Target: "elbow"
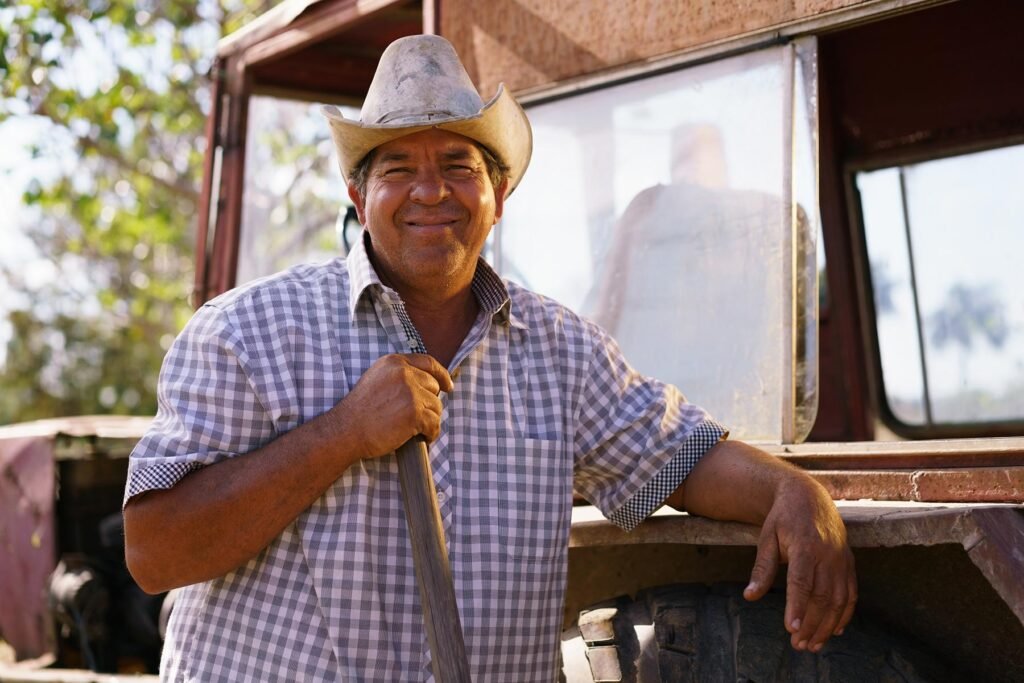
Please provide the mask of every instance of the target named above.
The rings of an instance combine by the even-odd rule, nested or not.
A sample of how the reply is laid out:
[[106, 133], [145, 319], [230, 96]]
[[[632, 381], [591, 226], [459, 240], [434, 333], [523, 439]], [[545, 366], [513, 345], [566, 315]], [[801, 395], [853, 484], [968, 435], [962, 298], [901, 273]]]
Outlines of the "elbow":
[[177, 586], [169, 585], [166, 576], [161, 576], [160, 567], [165, 564], [157, 555], [157, 544], [152, 542], [153, 534], [147, 531], [140, 517], [139, 510], [130, 501], [124, 512], [125, 558], [126, 567], [136, 584], [145, 592], [152, 595], [163, 593]]
[[154, 595], [166, 592], [172, 587], [164, 584], [149, 568], [143, 554], [126, 544], [125, 560], [129, 572], [136, 584], [147, 594]]

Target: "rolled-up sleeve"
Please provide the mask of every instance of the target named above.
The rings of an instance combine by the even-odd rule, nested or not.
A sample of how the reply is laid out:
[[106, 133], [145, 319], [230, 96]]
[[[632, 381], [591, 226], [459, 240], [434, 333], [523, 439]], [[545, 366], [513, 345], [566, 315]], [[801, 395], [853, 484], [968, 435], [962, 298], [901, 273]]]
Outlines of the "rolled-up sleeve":
[[729, 432], [698, 406], [689, 403], [677, 388], [637, 373], [626, 361], [614, 340], [597, 328], [594, 336], [584, 384], [576, 407], [575, 462], [575, 488], [577, 493], [591, 502], [612, 522], [628, 530], [650, 515], [683, 481], [700, 458]]
[[135, 496], [148, 490], [171, 488], [189, 473], [202, 467], [257, 448], [272, 437], [274, 427], [249, 379], [244, 341], [224, 311], [211, 305], [200, 308], [170, 348], [164, 360], [158, 383], [158, 412], [150, 428], [131, 453], [123, 505]]

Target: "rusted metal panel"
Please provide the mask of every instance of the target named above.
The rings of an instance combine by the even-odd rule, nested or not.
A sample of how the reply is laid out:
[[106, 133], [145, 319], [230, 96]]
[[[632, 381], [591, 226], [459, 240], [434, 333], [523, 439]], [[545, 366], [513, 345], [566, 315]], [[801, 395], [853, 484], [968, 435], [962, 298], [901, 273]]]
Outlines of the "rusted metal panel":
[[[407, 4], [407, 0], [350, 0], [346, 2], [324, 2], [312, 6], [285, 28], [245, 48], [243, 60], [250, 65], [256, 65], [269, 60], [277, 60], [345, 31], [350, 30], [395, 6]], [[225, 54], [223, 49], [218, 54]]]
[[47, 580], [56, 565], [54, 529], [54, 439], [42, 436], [0, 439], [0, 637], [12, 646], [19, 659], [34, 658], [53, 653], [54, 641], [47, 610]]
[[981, 468], [914, 472], [914, 481], [918, 501], [965, 501], [988, 502], [1024, 502], [1024, 467], [1003, 467]]
[[865, 499], [934, 502], [1024, 502], [1024, 437], [1006, 437], [983, 439], [958, 439], [915, 442], [812, 443], [782, 446], [769, 446], [765, 449], [806, 470], [827, 488], [834, 498], [852, 500]]
[[859, 500], [863, 499], [882, 500], [916, 500], [912, 473], [887, 471], [848, 472], [844, 471], [815, 471], [810, 473], [813, 478], [823, 485], [832, 497], [837, 500]]
[[[837, 505], [846, 525], [851, 546], [864, 548], [915, 545], [959, 544], [968, 547], [976, 527], [974, 516], [993, 509], [999, 515], [1011, 513], [1020, 514], [1018, 505], [990, 506], [970, 504], [932, 504], [900, 502], [839, 501]], [[664, 508], [631, 532], [625, 532], [605, 520], [596, 509], [589, 506], [574, 507], [569, 547], [585, 547], [653, 544], [676, 544], [722, 546], [755, 546], [759, 535], [759, 527], [745, 523], [719, 521], [677, 512]]]
[[963, 546], [973, 527], [972, 516], [980, 508], [970, 505], [931, 506], [902, 503], [874, 503], [853, 502], [838, 504], [846, 527], [850, 545], [854, 548], [896, 548], [910, 546], [930, 546], [952, 544]]
[[399, 37], [424, 32], [434, 20], [428, 13], [434, 9], [433, 5], [412, 0], [287, 0], [242, 29], [224, 38], [218, 46], [219, 63], [245, 70], [253, 93], [268, 94], [318, 101], [360, 103], [370, 83], [379, 57], [388, 44]]
[[541, 0], [519, 0], [497, 3], [468, 0], [440, 0], [441, 33], [454, 43], [470, 74], [486, 96], [493, 92], [500, 80], [516, 91], [641, 61], [788, 24], [795, 21], [861, 5], [877, 4], [867, 0], [801, 0], [793, 1], [727, 0], [695, 3], [672, 0], [604, 0], [597, 2], [576, 2]]
[[982, 509], [971, 516], [977, 532], [966, 539], [964, 545], [970, 558], [1022, 623], [1024, 623], [1024, 514], [1019, 510], [993, 509]]
[[609, 522], [592, 506], [578, 506], [573, 508], [569, 547], [583, 547], [637, 545], [663, 543], [677, 543], [690, 545], [739, 546], [756, 545], [759, 531], [758, 527], [746, 523], [718, 521], [663, 509], [632, 531], [627, 533]]
[[221, 39], [216, 50], [219, 57], [227, 57], [246, 53], [246, 62], [256, 63], [266, 58], [276, 59], [316, 42], [320, 42], [371, 17], [377, 13], [397, 5], [410, 4], [407, 0], [285, 0], [244, 27]]
[[905, 156], [967, 144], [975, 140], [998, 140], [1023, 131], [1024, 89], [1019, 86], [1024, 59], [1015, 28], [1024, 20], [1024, 4], [1010, 0], [984, 2], [953, 2], [928, 11], [869, 24], [823, 37], [819, 52], [822, 62], [822, 76], [843, 116], [837, 118], [840, 150], [847, 161]]
[[322, 0], [285, 0], [238, 30], [223, 38], [218, 42], [217, 51], [218, 56], [225, 57], [244, 51], [245, 49], [285, 30], [312, 6], [332, 4], [339, 7], [353, 5], [352, 0], [336, 0], [329, 2]]
[[1014, 503], [1024, 502], [1024, 467], [982, 468], [895, 471], [810, 471], [811, 476], [824, 485], [834, 499], [855, 500], [865, 499], [898, 501], [941, 502]]
[[811, 443], [764, 447], [768, 450], [806, 469], [894, 469], [934, 467], [938, 468], [1012, 466], [1024, 465], [1024, 437], [1003, 437], [1001, 438], [953, 439], [914, 441]]

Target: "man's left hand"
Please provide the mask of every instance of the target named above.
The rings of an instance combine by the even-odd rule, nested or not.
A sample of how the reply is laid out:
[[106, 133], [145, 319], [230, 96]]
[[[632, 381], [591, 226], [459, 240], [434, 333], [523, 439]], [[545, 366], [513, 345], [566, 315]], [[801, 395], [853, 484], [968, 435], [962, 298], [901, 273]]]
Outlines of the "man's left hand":
[[853, 555], [847, 544], [845, 527], [828, 493], [809, 477], [794, 477], [781, 485], [762, 527], [750, 583], [743, 593], [748, 600], [760, 599], [771, 587], [780, 563], [788, 563], [785, 625], [795, 649], [819, 652], [831, 636], [840, 635], [852, 617], [857, 598], [857, 587]]

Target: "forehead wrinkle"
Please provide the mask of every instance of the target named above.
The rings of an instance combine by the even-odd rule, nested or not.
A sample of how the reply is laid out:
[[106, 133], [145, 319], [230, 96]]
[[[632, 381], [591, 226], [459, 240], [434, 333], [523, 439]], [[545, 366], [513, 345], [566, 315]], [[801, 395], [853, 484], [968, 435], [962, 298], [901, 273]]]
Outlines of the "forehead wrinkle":
[[475, 149], [475, 145], [467, 144], [465, 146], [461, 146], [450, 149], [442, 153], [442, 158], [446, 160], [461, 160], [474, 158], [473, 150]]
[[[463, 143], [453, 142], [445, 149], [439, 152], [439, 156], [445, 159], [460, 159], [473, 156], [473, 151], [477, 149], [475, 145], [471, 143]], [[407, 160], [413, 156], [413, 153], [402, 150], [388, 150], [380, 154], [379, 160], [384, 161], [390, 161], [397, 160], [402, 161]]]
[[[475, 145], [468, 143], [464, 145], [454, 142], [452, 147], [443, 151], [438, 155], [445, 160], [460, 160], [474, 158], [474, 153]], [[413, 156], [410, 152], [399, 150], [387, 150], [379, 153], [373, 160], [376, 163], [399, 162], [408, 161]]]
[[409, 153], [398, 150], [387, 151], [379, 152], [373, 161], [375, 162], [407, 161], [411, 156]]

